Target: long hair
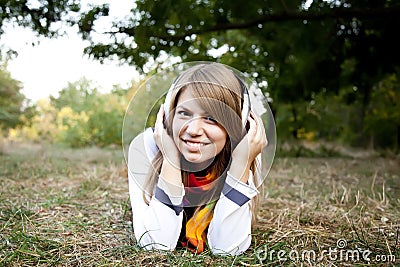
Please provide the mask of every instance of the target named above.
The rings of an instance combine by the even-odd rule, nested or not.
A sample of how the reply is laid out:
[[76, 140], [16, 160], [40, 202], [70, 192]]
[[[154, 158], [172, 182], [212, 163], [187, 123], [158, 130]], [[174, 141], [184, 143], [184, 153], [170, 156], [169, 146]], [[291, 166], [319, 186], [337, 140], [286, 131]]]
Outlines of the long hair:
[[[231, 155], [233, 150], [243, 137], [245, 133], [242, 122], [241, 114], [242, 106], [242, 86], [238, 79], [233, 72], [221, 64], [215, 63], [209, 64], [200, 64], [190, 68], [181, 74], [175, 82], [175, 89], [172, 94], [167, 125], [167, 131], [172, 137], [172, 125], [175, 113], [174, 111], [181, 93], [185, 90], [190, 90], [203, 110], [215, 118], [219, 125], [223, 127], [227, 133], [227, 138], [225, 146], [222, 150], [215, 158], [212, 164], [211, 174], [217, 180], [211, 191], [211, 198], [209, 201], [215, 201], [219, 198], [231, 161]], [[145, 186], [145, 190], [150, 198], [147, 198], [145, 192], [143, 192], [143, 197], [146, 203], [148, 204], [159, 178], [159, 175], [163, 161], [163, 157], [160, 150], [156, 155], [152, 163], [152, 169], [148, 175]], [[182, 181], [185, 187], [189, 186], [188, 178], [190, 173], [182, 169]], [[252, 202], [253, 220], [256, 218], [255, 213], [257, 209], [258, 198]], [[211, 219], [215, 205], [207, 213], [204, 220]], [[255, 162], [253, 162], [251, 167], [254, 177], [256, 174], [255, 167]], [[205, 205], [201, 205], [195, 211], [195, 216]], [[257, 179], [253, 179], [257, 187]]]

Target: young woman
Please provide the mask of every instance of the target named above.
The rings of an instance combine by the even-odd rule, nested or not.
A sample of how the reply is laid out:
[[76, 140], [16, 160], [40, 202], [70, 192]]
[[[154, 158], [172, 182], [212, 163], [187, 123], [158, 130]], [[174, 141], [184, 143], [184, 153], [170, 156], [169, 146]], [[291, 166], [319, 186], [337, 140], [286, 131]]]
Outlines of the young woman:
[[262, 121], [250, 108], [246, 86], [233, 72], [222, 64], [212, 63], [195, 65], [179, 75], [167, 94], [166, 101], [160, 108], [154, 128], [149, 128], [135, 138], [130, 144], [128, 158], [130, 199], [133, 212], [133, 225], [135, 237], [140, 245], [147, 249], [173, 250], [177, 247], [185, 247], [196, 253], [201, 253], [207, 246], [214, 254], [237, 255], [248, 249], [251, 242], [251, 228], [257, 205], [258, 185], [255, 178], [257, 171], [257, 157], [268, 143]]

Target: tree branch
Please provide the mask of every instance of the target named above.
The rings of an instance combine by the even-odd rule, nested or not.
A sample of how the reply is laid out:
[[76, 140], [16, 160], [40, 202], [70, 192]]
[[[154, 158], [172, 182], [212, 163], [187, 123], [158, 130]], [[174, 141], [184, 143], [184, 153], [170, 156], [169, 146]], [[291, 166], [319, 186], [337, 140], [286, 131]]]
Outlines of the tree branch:
[[152, 35], [155, 37], [168, 41], [172, 41], [184, 39], [186, 36], [197, 35], [206, 33], [230, 30], [235, 30], [248, 29], [271, 22], [303, 20], [312, 21], [320, 21], [328, 19], [332, 19], [371, 18], [384, 18], [397, 16], [400, 19], [400, 6], [393, 6], [395, 7], [371, 9], [360, 9], [338, 8], [332, 10], [332, 12], [319, 13], [305, 12], [287, 12], [276, 14], [265, 15], [250, 21], [239, 23], [220, 24], [208, 28], [198, 29], [187, 31], [182, 35], [168, 35], [162, 36]]

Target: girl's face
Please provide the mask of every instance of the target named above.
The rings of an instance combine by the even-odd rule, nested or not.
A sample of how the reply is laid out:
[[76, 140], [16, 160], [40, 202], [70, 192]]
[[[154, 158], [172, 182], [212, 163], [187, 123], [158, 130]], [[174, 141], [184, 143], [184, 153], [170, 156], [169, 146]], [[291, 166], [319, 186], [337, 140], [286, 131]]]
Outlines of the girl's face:
[[185, 159], [191, 163], [203, 163], [212, 162], [216, 155], [220, 153], [224, 147], [227, 139], [227, 133], [224, 128], [217, 123], [212, 116], [204, 111], [197, 100], [195, 99], [190, 90], [185, 90], [179, 95], [172, 125], [173, 137], [175, 144]]

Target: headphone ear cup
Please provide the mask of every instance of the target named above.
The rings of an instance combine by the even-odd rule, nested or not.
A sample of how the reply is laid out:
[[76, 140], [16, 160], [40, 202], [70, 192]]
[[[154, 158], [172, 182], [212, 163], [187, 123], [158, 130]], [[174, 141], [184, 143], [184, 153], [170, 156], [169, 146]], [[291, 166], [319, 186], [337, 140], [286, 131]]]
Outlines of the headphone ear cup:
[[175, 86], [175, 82], [174, 81], [168, 90], [165, 98], [164, 105], [164, 127], [167, 128], [167, 117], [169, 116], [169, 112], [172, 99], [172, 96], [173, 90]]

